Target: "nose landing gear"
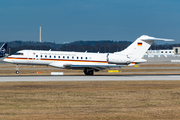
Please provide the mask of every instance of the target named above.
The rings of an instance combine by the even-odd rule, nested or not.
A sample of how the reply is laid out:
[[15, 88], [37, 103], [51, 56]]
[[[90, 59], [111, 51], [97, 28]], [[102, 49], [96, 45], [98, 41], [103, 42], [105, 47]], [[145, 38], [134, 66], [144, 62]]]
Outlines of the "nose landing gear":
[[20, 74], [19, 73], [18, 63], [16, 66], [16, 74]]

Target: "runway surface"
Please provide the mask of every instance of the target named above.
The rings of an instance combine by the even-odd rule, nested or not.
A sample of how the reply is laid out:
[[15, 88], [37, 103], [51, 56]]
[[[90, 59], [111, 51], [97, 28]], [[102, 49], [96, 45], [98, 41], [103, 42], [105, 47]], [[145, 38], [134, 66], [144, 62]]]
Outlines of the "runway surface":
[[155, 80], [153, 81], [160, 80], [180, 80], [180, 75], [155, 75], [151, 76], [147, 75], [122, 75], [118, 76], [1, 76], [0, 78], [0, 82], [20, 82], [31, 81], [132, 81]]

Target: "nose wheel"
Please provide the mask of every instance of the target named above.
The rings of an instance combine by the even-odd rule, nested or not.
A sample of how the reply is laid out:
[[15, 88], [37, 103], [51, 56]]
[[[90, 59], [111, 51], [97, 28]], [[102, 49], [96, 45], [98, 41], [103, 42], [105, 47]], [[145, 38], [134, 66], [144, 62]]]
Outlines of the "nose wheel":
[[19, 74], [19, 71], [17, 69], [16, 74]]

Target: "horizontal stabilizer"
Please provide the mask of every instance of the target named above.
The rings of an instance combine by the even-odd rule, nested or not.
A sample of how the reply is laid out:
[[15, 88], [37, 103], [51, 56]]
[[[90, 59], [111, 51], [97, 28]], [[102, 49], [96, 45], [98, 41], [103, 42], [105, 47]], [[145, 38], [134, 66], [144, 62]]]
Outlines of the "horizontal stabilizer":
[[175, 41], [173, 39], [169, 39], [159, 38], [151, 37], [146, 35], [142, 35], [139, 39], [143, 40], [144, 41], [149, 40], [153, 40], [153, 41], [157, 40], [170, 41]]

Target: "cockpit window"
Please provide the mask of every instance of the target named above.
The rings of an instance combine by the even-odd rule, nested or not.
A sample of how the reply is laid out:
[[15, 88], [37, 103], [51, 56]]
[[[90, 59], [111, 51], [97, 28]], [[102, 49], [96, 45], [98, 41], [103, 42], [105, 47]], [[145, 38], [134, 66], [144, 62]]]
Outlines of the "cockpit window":
[[15, 55], [23, 55], [23, 53], [14, 53], [16, 54], [12, 54]]

